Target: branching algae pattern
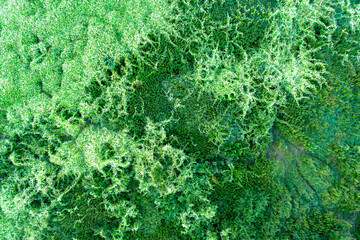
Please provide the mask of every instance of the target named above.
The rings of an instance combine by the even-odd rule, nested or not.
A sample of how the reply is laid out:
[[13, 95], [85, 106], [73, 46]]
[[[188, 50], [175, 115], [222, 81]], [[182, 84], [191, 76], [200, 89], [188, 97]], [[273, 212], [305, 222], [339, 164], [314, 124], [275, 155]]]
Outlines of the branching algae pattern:
[[0, 5], [0, 239], [31, 239], [214, 239], [360, 239], [360, 220], [358, 216], [360, 203], [360, 74], [360, 3], [355, 0], [236, 0], [95, 0], [3, 0]]

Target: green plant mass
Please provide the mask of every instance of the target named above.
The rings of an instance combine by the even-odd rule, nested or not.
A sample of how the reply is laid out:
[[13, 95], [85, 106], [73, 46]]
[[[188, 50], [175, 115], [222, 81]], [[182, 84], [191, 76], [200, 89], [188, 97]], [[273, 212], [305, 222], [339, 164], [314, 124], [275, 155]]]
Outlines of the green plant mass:
[[257, 240], [360, 240], [360, 4], [358, 0], [51, 0], [1, 0], [0, 8], [0, 239], [9, 240], [102, 240], [164, 239]]

